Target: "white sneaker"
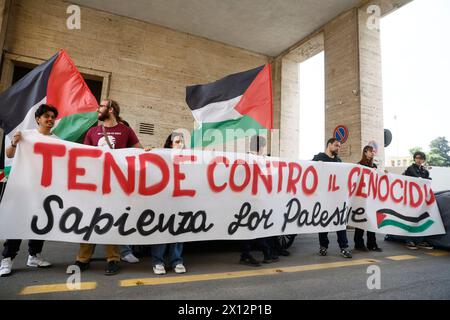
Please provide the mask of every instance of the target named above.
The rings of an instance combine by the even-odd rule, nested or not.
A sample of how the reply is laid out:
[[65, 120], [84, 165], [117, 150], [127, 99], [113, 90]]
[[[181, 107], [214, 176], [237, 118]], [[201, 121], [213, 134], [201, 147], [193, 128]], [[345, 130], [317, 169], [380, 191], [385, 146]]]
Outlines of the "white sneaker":
[[158, 264], [153, 267], [154, 274], [155, 273], [157, 275], [162, 275], [166, 274], [166, 271], [164, 265], [160, 264]]
[[141, 261], [131, 253], [130, 253], [125, 256], [121, 258], [121, 260], [129, 263], [138, 263]]
[[182, 264], [177, 264], [174, 269], [175, 273], [179, 274], [184, 273], [186, 273], [186, 269], [184, 265]]
[[11, 273], [13, 262], [11, 258], [4, 258], [3, 260], [2, 258], [0, 269], [0, 277], [7, 276], [11, 274]]
[[43, 268], [51, 266], [51, 263], [45, 260], [43, 256], [40, 254], [36, 254], [36, 256], [33, 256], [29, 255], [27, 263], [27, 266], [32, 267], [38, 267]]

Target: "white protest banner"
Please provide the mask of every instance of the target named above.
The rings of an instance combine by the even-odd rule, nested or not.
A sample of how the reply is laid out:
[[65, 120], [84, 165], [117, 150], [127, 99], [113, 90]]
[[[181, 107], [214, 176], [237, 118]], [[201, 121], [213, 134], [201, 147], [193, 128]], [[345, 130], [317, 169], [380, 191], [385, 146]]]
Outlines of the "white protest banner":
[[313, 233], [342, 230], [348, 225], [380, 233], [421, 236], [445, 233], [434, 195], [430, 187], [430, 181], [379, 172], [355, 164], [299, 161], [245, 154], [168, 149], [159, 149], [146, 152], [141, 149], [104, 150], [51, 138], [25, 131], [14, 158], [12, 171], [0, 208], [0, 239], [38, 239], [106, 244], [149, 244], [222, 239], [249, 239], [284, 234]]

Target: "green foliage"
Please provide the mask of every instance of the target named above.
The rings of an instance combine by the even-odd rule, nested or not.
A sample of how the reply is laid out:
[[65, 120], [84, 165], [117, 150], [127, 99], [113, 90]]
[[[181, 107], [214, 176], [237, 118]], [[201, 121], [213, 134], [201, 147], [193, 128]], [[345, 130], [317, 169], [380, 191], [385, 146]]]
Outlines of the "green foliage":
[[449, 143], [445, 137], [439, 137], [431, 141], [430, 146], [430, 151], [428, 155], [427, 160], [428, 164], [432, 166], [446, 167], [450, 167], [450, 147]]

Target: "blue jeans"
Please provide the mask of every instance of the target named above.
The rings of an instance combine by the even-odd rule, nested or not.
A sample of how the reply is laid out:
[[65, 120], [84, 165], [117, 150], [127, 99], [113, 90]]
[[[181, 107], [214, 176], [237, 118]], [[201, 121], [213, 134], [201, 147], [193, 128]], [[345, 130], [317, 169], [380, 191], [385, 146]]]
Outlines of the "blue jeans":
[[120, 245], [120, 251], [121, 257], [124, 257], [128, 255], [128, 254], [132, 254], [133, 253], [130, 245]]
[[183, 243], [173, 243], [169, 244], [160, 244], [151, 246], [152, 257], [152, 261], [153, 265], [161, 264], [165, 266], [164, 259], [164, 255], [168, 246], [169, 252], [169, 263], [170, 267], [174, 267], [178, 264], [183, 264], [182, 252], [183, 250]]

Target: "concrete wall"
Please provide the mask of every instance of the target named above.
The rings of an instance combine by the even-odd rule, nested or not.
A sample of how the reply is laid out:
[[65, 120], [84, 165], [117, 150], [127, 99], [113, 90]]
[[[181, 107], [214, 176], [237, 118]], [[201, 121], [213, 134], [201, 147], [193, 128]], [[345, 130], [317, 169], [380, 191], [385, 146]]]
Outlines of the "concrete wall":
[[81, 7], [81, 30], [67, 30], [66, 25], [68, 3], [55, 0], [13, 0], [7, 28], [5, 48], [7, 52], [21, 57], [46, 60], [61, 48], [65, 48], [77, 66], [87, 73], [90, 69], [95, 74], [110, 74], [109, 96], [119, 102], [122, 107], [124, 117], [137, 132], [139, 122], [153, 123], [155, 127], [155, 135], [140, 135], [141, 142], [146, 146], [161, 146], [171, 130], [181, 127], [189, 129], [193, 128], [193, 119], [190, 111], [185, 102], [185, 86], [210, 82], [229, 74], [256, 67], [266, 63], [268, 57], [209, 40], [131, 19]]
[[[3, 61], [0, 91], [9, 86], [14, 59], [30, 63], [39, 63], [47, 59], [61, 48], [65, 48], [82, 72], [102, 77], [105, 81], [103, 96], [110, 96], [121, 104], [124, 117], [136, 131], [140, 122], [155, 124], [155, 135], [140, 135], [141, 142], [147, 146], [160, 146], [171, 130], [181, 127], [192, 129], [193, 119], [185, 101], [185, 86], [210, 82], [229, 74], [252, 68], [267, 63], [269, 57], [198, 37], [143, 22], [82, 7], [81, 14], [81, 30], [67, 30], [66, 25], [68, 3], [56, 0], [0, 0], [0, 16], [1, 20], [0, 41], [4, 36], [7, 61]], [[331, 136], [336, 125], [343, 124], [349, 128], [350, 138], [341, 151], [342, 158], [353, 163], [359, 159], [362, 147], [373, 139], [379, 144], [379, 158], [383, 159], [383, 131], [381, 77], [381, 56], [379, 44], [379, 30], [368, 30], [365, 25], [368, 16], [366, 9], [369, 4], [380, 4], [382, 16], [411, 0], [374, 0], [340, 15], [277, 57], [272, 58], [274, 110], [274, 127], [281, 130], [273, 140], [271, 154], [298, 158], [298, 117], [299, 111], [298, 64], [321, 50], [325, 50], [326, 122], [326, 139]]]
[[[3, 47], [5, 41], [9, 15], [11, 3], [11, 0], [0, 0], [0, 47]], [[2, 60], [2, 59], [1, 55], [0, 58], [0, 64]]]

